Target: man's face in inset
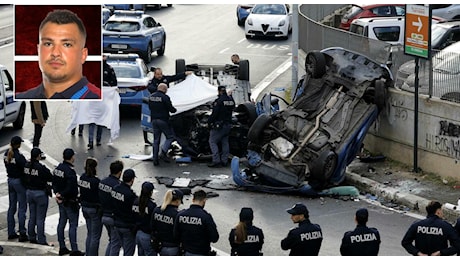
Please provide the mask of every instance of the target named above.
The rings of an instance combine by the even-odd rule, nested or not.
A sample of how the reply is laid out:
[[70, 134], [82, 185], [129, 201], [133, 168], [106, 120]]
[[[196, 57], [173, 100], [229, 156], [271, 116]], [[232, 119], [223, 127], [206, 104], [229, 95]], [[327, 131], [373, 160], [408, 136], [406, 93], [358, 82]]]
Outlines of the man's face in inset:
[[39, 34], [39, 44], [37, 44], [39, 60], [39, 66], [43, 76], [43, 81], [55, 84], [69, 84], [69, 86], [81, 79], [82, 75], [82, 67], [88, 55], [88, 51], [85, 47], [85, 40], [78, 28], [77, 24], [73, 23], [65, 24], [59, 24], [48, 22], [43, 27]]

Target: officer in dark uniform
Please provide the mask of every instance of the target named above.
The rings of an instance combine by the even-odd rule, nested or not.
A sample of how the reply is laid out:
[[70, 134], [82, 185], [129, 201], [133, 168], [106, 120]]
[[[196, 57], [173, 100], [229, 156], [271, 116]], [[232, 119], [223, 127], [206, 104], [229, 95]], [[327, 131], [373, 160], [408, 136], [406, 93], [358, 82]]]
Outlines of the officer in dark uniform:
[[[160, 158], [164, 161], [169, 163], [170, 161], [166, 154], [174, 140], [174, 133], [169, 122], [170, 114], [177, 111], [175, 107], [173, 106], [169, 96], [166, 95], [168, 87], [163, 83], [159, 83], [157, 91], [150, 95], [148, 99], [148, 104], [150, 109], [153, 132], [154, 136], [153, 151], [153, 162], [155, 166], [159, 165], [158, 159]], [[160, 153], [160, 139], [163, 132], [166, 138]]]
[[379, 251], [379, 247], [381, 242], [379, 233], [377, 229], [373, 227], [367, 227], [366, 224], [368, 220], [368, 216], [369, 214], [367, 209], [363, 208], [357, 210], [355, 216], [355, 221], [357, 224], [355, 230], [346, 232], [343, 237], [340, 249], [341, 255], [346, 256], [377, 256]]
[[103, 85], [105, 86], [109, 86], [114, 87], [118, 85], [117, 80], [116, 74], [112, 66], [110, 66], [107, 62], [107, 55], [104, 54], [103, 57]]
[[[66, 148], [63, 152], [63, 162], [56, 167], [53, 172], [53, 181], [52, 179], [54, 193], [59, 207], [59, 220], [57, 228], [57, 233], [59, 244], [59, 255], [69, 254], [73, 256], [81, 256], [85, 254], [78, 250], [77, 237], [77, 232], [80, 206], [78, 199], [78, 181], [76, 173], [74, 169], [75, 153], [72, 148]], [[69, 223], [69, 238], [72, 252], [66, 247], [64, 231], [68, 221]]]
[[47, 183], [52, 181], [52, 173], [47, 167], [39, 162], [42, 151], [38, 148], [33, 148], [31, 151], [31, 159], [24, 165], [24, 178], [23, 183], [26, 189], [26, 194], [29, 210], [28, 235], [30, 243], [45, 245], [48, 245], [45, 234], [45, 220], [48, 208], [49, 200], [48, 196], [51, 197], [52, 193], [51, 186]]
[[111, 193], [112, 195], [112, 201], [114, 217], [114, 230], [118, 235], [120, 244], [123, 249], [123, 256], [133, 256], [136, 245], [135, 241], [136, 227], [136, 214], [132, 209], [137, 196], [131, 188], [134, 182], [135, 177], [135, 173], [133, 169], [126, 169], [123, 174], [121, 183], [113, 188]]
[[165, 193], [163, 201], [161, 206], [155, 208], [151, 223], [153, 233], [152, 236], [152, 240], [157, 242], [158, 246], [160, 246], [160, 251], [159, 249], [160, 256], [177, 256], [179, 253], [179, 243], [173, 234], [174, 228], [174, 221], [178, 213], [178, 207], [182, 202], [183, 196], [183, 192], [178, 189], [173, 190], [169, 190]]
[[154, 68], [154, 76], [152, 80], [150, 82], [148, 86], [148, 91], [152, 94], [156, 92], [158, 87], [160, 83], [164, 83], [169, 89], [169, 84], [176, 81], [185, 79], [187, 75], [191, 75], [193, 73], [190, 71], [188, 71], [174, 75], [163, 75], [162, 69], [160, 68]]
[[317, 256], [319, 253], [323, 238], [321, 227], [317, 224], [311, 223], [309, 219], [309, 213], [307, 207], [301, 203], [297, 203], [291, 208], [286, 210], [291, 215], [291, 219], [294, 223], [298, 223], [299, 226], [290, 230], [286, 238], [281, 241], [281, 248], [284, 250], [290, 250], [290, 256]]
[[152, 229], [151, 225], [151, 221], [153, 214], [153, 212], [157, 205], [152, 198], [154, 187], [153, 183], [147, 181], [142, 184], [140, 197], [135, 199], [132, 210], [133, 210], [136, 216], [136, 221], [137, 231], [135, 239], [138, 251], [138, 256], [157, 256], [157, 251], [152, 247], [151, 238]]
[[[456, 254], [460, 249], [460, 238], [453, 226], [444, 220], [443, 219], [442, 204], [437, 201], [431, 201], [426, 207], [427, 215], [426, 219], [417, 221], [410, 226], [403, 238], [401, 243], [407, 252], [415, 256], [434, 256], [441, 255], [443, 256]], [[415, 240], [415, 245], [413, 244]]]
[[264, 242], [264, 235], [262, 230], [252, 224], [253, 218], [253, 212], [252, 208], [245, 208], [245, 207], [241, 209], [239, 216], [240, 221], [236, 227], [231, 230], [229, 236], [229, 240], [231, 247], [231, 256], [258, 256], [263, 255], [261, 250]]
[[109, 242], [106, 249], [105, 256], [118, 256], [120, 249], [121, 245], [118, 234], [114, 230], [114, 226], [113, 211], [112, 198], [111, 194], [113, 187], [120, 184], [120, 179], [124, 166], [122, 161], [116, 160], [110, 164], [110, 175], [102, 180], [99, 184], [99, 199], [101, 203], [101, 207], [103, 212], [102, 220], [102, 224], [106, 227], [109, 239]]
[[193, 195], [192, 203], [189, 208], [178, 213], [175, 220], [174, 229], [174, 235], [178, 241], [182, 244], [182, 247], [185, 252], [185, 256], [203, 256], [216, 255], [215, 251], [211, 251], [210, 243], [217, 243], [219, 236], [216, 225], [211, 215], [204, 208], [207, 196], [206, 192], [202, 190], [198, 190]]
[[[210, 131], [209, 142], [210, 148], [212, 152], [212, 163], [208, 164], [208, 167], [214, 167], [227, 166], [228, 162], [229, 150], [229, 142], [228, 140], [231, 129], [232, 115], [233, 110], [235, 107], [235, 103], [232, 96], [229, 96], [226, 91], [226, 86], [218, 86], [218, 97], [213, 103], [212, 112], [208, 120], [208, 124], [211, 129]], [[221, 143], [222, 150], [219, 154], [219, 143]]]

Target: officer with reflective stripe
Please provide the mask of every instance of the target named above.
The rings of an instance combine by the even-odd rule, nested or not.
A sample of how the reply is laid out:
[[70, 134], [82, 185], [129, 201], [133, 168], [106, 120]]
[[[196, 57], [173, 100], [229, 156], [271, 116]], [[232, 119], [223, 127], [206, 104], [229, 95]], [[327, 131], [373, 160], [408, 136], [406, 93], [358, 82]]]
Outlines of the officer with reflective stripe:
[[175, 219], [174, 234], [177, 239], [182, 243], [183, 250], [185, 251], [185, 256], [204, 256], [215, 255], [215, 251], [211, 251], [210, 243], [217, 243], [219, 236], [216, 225], [211, 215], [204, 208], [207, 196], [206, 192], [202, 190], [198, 190], [193, 195], [193, 199], [189, 209], [179, 212]]
[[380, 242], [381, 242], [379, 233], [377, 229], [372, 227], [367, 227], [366, 224], [368, 220], [368, 216], [369, 214], [367, 209], [361, 208], [356, 211], [355, 217], [355, 221], [357, 224], [355, 230], [346, 232], [343, 237], [340, 249], [341, 255], [346, 256], [377, 256], [379, 251]]
[[298, 223], [299, 226], [290, 230], [286, 238], [281, 241], [281, 248], [284, 250], [290, 250], [290, 256], [317, 256], [319, 253], [323, 238], [321, 227], [317, 224], [311, 223], [309, 219], [309, 213], [307, 207], [301, 203], [297, 203], [291, 208], [286, 210], [291, 215], [291, 219], [294, 223]]
[[417, 221], [410, 226], [403, 238], [401, 243], [407, 252], [415, 256], [422, 256], [455, 255], [460, 249], [460, 238], [453, 226], [444, 220], [443, 219], [443, 212], [441, 203], [437, 201], [431, 201], [426, 207], [427, 215], [426, 219]]

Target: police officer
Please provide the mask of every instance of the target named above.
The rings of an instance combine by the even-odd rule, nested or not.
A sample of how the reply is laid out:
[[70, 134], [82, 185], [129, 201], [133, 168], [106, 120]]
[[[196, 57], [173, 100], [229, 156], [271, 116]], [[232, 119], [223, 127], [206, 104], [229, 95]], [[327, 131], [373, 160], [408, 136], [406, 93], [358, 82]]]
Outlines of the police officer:
[[150, 82], [148, 86], [148, 90], [151, 94], [156, 92], [159, 85], [159, 84], [164, 83], [169, 89], [169, 84], [176, 81], [185, 79], [187, 75], [191, 75], [193, 73], [190, 71], [188, 71], [174, 75], [163, 75], [162, 69], [160, 68], [154, 68], [153, 71], [154, 72], [154, 76]]
[[281, 241], [281, 248], [284, 250], [290, 250], [290, 256], [317, 256], [319, 253], [323, 238], [321, 227], [317, 224], [311, 223], [309, 219], [309, 213], [307, 207], [301, 203], [297, 203], [291, 208], [286, 210], [291, 215], [291, 219], [294, 223], [298, 223], [299, 226], [290, 230], [286, 238]]
[[[166, 154], [174, 140], [174, 132], [169, 122], [170, 114], [177, 111], [175, 107], [173, 106], [169, 96], [166, 95], [168, 87], [165, 83], [159, 83], [157, 91], [150, 95], [148, 102], [151, 114], [151, 118], [154, 137], [153, 150], [153, 162], [155, 166], [159, 165], [158, 159], [160, 158], [164, 161], [169, 163], [170, 161]], [[163, 132], [166, 138], [160, 153], [160, 139]]]
[[160, 256], [177, 256], [179, 253], [179, 243], [173, 234], [174, 228], [174, 221], [178, 213], [178, 207], [182, 202], [183, 196], [183, 192], [178, 189], [173, 190], [169, 190], [165, 193], [162, 204], [161, 206], [155, 208], [151, 223], [153, 233], [152, 236], [152, 240], [156, 242], [160, 248]]
[[379, 233], [377, 229], [373, 227], [367, 227], [366, 224], [368, 220], [368, 216], [369, 214], [367, 209], [361, 208], [356, 211], [355, 217], [355, 221], [357, 224], [355, 230], [351, 231], [345, 232], [343, 237], [340, 249], [341, 255], [346, 256], [377, 256], [379, 251], [379, 247], [381, 242]]
[[120, 179], [124, 166], [122, 161], [116, 160], [110, 164], [110, 175], [102, 180], [99, 185], [99, 199], [101, 203], [101, 207], [103, 212], [102, 223], [105, 227], [107, 231], [109, 239], [109, 242], [106, 249], [105, 256], [118, 256], [120, 250], [121, 244], [118, 239], [120, 239], [118, 235], [114, 230], [113, 208], [112, 201], [112, 197], [111, 193], [114, 186], [120, 185]]
[[229, 236], [229, 240], [231, 247], [231, 256], [258, 256], [262, 255], [262, 247], [264, 242], [264, 238], [263, 231], [257, 227], [252, 224], [253, 218], [253, 212], [252, 208], [243, 207], [240, 212], [239, 217], [240, 221], [236, 227], [231, 230]]
[[203, 256], [216, 255], [215, 251], [211, 251], [210, 243], [217, 243], [219, 236], [216, 225], [211, 215], [204, 208], [207, 196], [206, 192], [202, 190], [197, 190], [193, 195], [192, 203], [189, 208], [178, 213], [175, 220], [174, 233], [175, 237], [181, 243], [186, 256]]
[[114, 87], [118, 85], [117, 80], [116, 74], [112, 66], [110, 66], [107, 62], [107, 55], [105, 54], [103, 54], [103, 85], [105, 86], [109, 86]]
[[[407, 252], [415, 256], [424, 256], [455, 255], [460, 249], [460, 239], [454, 227], [443, 219], [442, 204], [437, 201], [430, 201], [426, 207], [427, 215], [425, 219], [417, 221], [410, 226], [403, 238], [401, 242], [402, 246], [406, 249]], [[415, 245], [413, 244], [415, 240]]]
[[[11, 140], [9, 149], [4, 152], [4, 162], [8, 179], [8, 189], [9, 203], [7, 215], [8, 235], [8, 240], [18, 238], [18, 242], [23, 242], [28, 241], [27, 232], [25, 225], [26, 219], [27, 204], [26, 195], [26, 190], [22, 182], [24, 175], [24, 167], [27, 159], [22, 154], [19, 149], [23, 141], [23, 139], [19, 136], [14, 136]], [[17, 211], [17, 218], [19, 226], [19, 235], [17, 234], [15, 216]]]
[[151, 221], [156, 204], [152, 198], [154, 187], [153, 183], [147, 181], [142, 184], [141, 190], [140, 197], [135, 199], [132, 210], [135, 212], [136, 218], [136, 225], [138, 229], [135, 238], [139, 256], [156, 256], [157, 254], [156, 250], [152, 247], [151, 238], [152, 229], [151, 226]]
[[[212, 163], [208, 164], [208, 167], [214, 167], [227, 166], [228, 162], [229, 150], [229, 142], [228, 140], [231, 129], [232, 116], [232, 112], [235, 107], [235, 103], [232, 96], [229, 96], [226, 91], [226, 86], [218, 86], [218, 97], [213, 103], [212, 112], [208, 120], [208, 124], [211, 128], [210, 132], [209, 141], [210, 148], [212, 152]], [[221, 143], [222, 149], [221, 153], [219, 153], [219, 143]]]
[[112, 199], [114, 222], [114, 230], [118, 235], [120, 244], [123, 249], [123, 256], [133, 256], [136, 245], [135, 241], [136, 229], [136, 214], [132, 209], [137, 196], [131, 188], [134, 182], [135, 177], [135, 173], [133, 169], [126, 169], [123, 173], [122, 182], [113, 188], [111, 193], [112, 195]]
[[[57, 228], [57, 233], [59, 244], [59, 255], [64, 255], [69, 254], [73, 256], [81, 256], [85, 254], [78, 250], [77, 237], [77, 232], [80, 206], [78, 199], [78, 181], [76, 173], [74, 169], [75, 154], [74, 150], [70, 148], [66, 148], [63, 152], [63, 162], [61, 163], [54, 169], [52, 183], [56, 201], [59, 207], [59, 220]], [[69, 223], [69, 238], [72, 252], [66, 247], [64, 231], [68, 221]]]
[[38, 147], [31, 149], [31, 159], [24, 165], [24, 181], [23, 183], [26, 189], [26, 194], [29, 211], [28, 236], [30, 243], [45, 245], [49, 245], [46, 239], [45, 230], [45, 220], [48, 208], [49, 201], [48, 196], [51, 197], [52, 193], [50, 185], [47, 183], [52, 181], [52, 173], [47, 167], [39, 162], [42, 152]]

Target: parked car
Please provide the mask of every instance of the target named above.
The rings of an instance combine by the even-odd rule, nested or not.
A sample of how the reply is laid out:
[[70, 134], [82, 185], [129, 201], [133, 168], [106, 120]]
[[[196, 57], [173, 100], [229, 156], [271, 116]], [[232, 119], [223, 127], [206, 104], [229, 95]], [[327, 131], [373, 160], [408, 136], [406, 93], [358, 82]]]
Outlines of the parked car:
[[153, 17], [141, 11], [115, 11], [113, 15], [106, 22], [103, 27], [103, 51], [109, 53], [136, 53], [143, 58], [146, 63], [150, 63], [152, 58], [152, 52], [156, 51], [159, 56], [163, 56], [165, 51], [166, 38], [166, 34], [164, 29], [160, 23], [156, 21]]
[[21, 129], [23, 128], [26, 109], [26, 102], [22, 100], [14, 101], [14, 83], [13, 78], [8, 70], [5, 66], [0, 64], [0, 130], [11, 123], [14, 129]]
[[256, 4], [251, 10], [245, 22], [245, 35], [247, 39], [256, 36], [283, 37], [281, 38], [287, 39], [292, 31], [292, 13], [290, 12], [290, 8], [288, 4]]
[[239, 26], [243, 26], [247, 17], [249, 14], [254, 5], [255, 4], [238, 4], [236, 10], [237, 23]]
[[438, 16], [443, 18], [447, 20], [460, 19], [460, 4], [429, 4], [432, 9], [432, 15]]
[[143, 11], [147, 10], [145, 8], [146, 6], [142, 4], [104, 4], [107, 8], [113, 12], [116, 10], [139, 10]]
[[[150, 6], [157, 10], [160, 10], [161, 9], [163, 5], [161, 4], [149, 4], [146, 6]], [[172, 4], [166, 4], [167, 7], [172, 7]]]
[[[433, 55], [432, 60], [433, 91], [432, 95], [441, 99], [450, 101], [460, 103], [460, 42], [456, 42]], [[398, 69], [397, 76], [397, 82], [395, 86], [411, 92], [415, 91], [415, 65], [414, 61], [409, 61], [404, 64]], [[419, 94], [429, 94], [429, 66], [423, 66], [419, 72]]]
[[349, 10], [343, 15], [339, 28], [348, 31], [353, 20], [360, 18], [378, 17], [385, 16], [405, 16], [405, 4], [369, 4], [359, 5], [353, 4]]
[[121, 105], [141, 105], [142, 103], [143, 91], [147, 91], [148, 84], [151, 78], [149, 77], [148, 70], [143, 60], [136, 54], [107, 54], [107, 63], [113, 67], [117, 78], [119, 94], [121, 99]]
[[238, 185], [253, 190], [276, 193], [285, 192], [299, 192], [305, 195], [317, 195], [321, 190], [341, 184], [345, 178], [345, 169], [355, 158], [369, 129], [385, 106], [387, 98], [387, 88], [393, 85], [393, 78], [391, 72], [386, 65], [376, 62], [361, 54], [337, 47], [333, 47], [318, 51], [312, 51], [307, 54], [305, 67], [307, 72], [298, 83], [293, 103], [279, 112], [259, 115], [250, 128], [248, 134], [248, 151], [246, 167], [242, 171], [238, 156], [232, 159], [232, 173], [234, 182]]
[[431, 48], [434, 50], [441, 50], [450, 45], [460, 40], [460, 20], [458, 21], [441, 21], [432, 25], [431, 34]]
[[108, 19], [109, 19], [112, 14], [111, 10], [105, 6], [103, 4], [102, 9], [102, 25], [104, 25]]

